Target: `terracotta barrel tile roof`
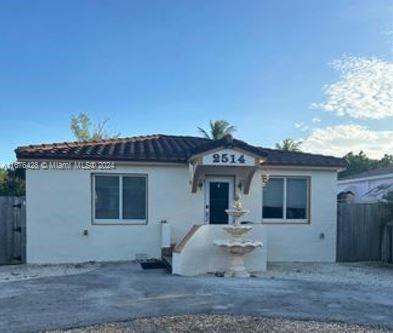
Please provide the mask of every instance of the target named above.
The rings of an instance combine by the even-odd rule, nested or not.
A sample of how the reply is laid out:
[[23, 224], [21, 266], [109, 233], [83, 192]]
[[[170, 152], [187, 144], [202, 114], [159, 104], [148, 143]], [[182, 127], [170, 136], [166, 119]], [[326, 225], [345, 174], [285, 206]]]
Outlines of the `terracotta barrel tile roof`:
[[343, 159], [329, 156], [284, 151], [259, 147], [250, 145], [243, 141], [227, 136], [220, 140], [211, 140], [199, 137], [166, 135], [157, 134], [155, 135], [143, 136], [86, 142], [69, 142], [24, 146], [18, 147], [15, 151], [18, 159], [50, 159], [73, 160], [98, 160], [131, 161], [169, 162], [184, 163], [193, 155], [216, 148], [223, 147], [235, 147], [239, 148], [266, 159], [266, 164], [271, 165], [327, 166], [330, 167], [345, 167], [346, 163]]

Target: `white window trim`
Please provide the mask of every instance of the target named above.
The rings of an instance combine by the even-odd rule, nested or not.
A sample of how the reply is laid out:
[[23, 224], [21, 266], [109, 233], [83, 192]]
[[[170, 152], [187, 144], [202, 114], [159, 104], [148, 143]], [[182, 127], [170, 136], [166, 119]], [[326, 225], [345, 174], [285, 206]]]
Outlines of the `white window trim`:
[[[92, 224], [95, 225], [146, 225], [148, 222], [148, 174], [128, 173], [92, 173], [92, 191], [91, 189], [92, 196]], [[106, 176], [111, 177], [115, 176], [119, 177], [119, 219], [96, 219], [95, 216], [95, 196], [96, 198], [95, 189], [95, 176]], [[146, 218], [144, 219], [123, 219], [123, 177], [144, 177], [146, 186], [145, 212]]]
[[[263, 206], [264, 208], [263, 200], [264, 202], [263, 193], [263, 186], [262, 189], [262, 223], [267, 224], [309, 224], [311, 220], [310, 218], [311, 210], [311, 202], [310, 198], [311, 188], [311, 176], [282, 176], [276, 175], [278, 176], [271, 176], [270, 179], [283, 179], [283, 218], [263, 218]], [[287, 179], [305, 179], [307, 186], [307, 193], [306, 204], [307, 202], [306, 211], [306, 219], [286, 219], [287, 195]]]

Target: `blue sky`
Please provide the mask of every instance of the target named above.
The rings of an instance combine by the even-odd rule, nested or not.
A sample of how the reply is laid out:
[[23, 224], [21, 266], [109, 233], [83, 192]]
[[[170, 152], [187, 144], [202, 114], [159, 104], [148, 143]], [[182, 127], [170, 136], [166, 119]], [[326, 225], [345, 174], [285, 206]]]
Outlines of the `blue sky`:
[[[36, 1], [22, 2], [2, 0], [0, 7], [0, 163], [14, 160], [13, 150], [19, 145], [73, 140], [69, 125], [71, 115], [86, 112], [98, 121], [110, 117], [110, 127], [125, 136], [157, 133], [198, 135], [197, 126], [206, 127], [211, 119], [226, 119], [238, 127], [236, 136], [251, 143], [269, 147], [286, 137], [304, 139], [307, 150], [340, 155], [341, 150], [324, 150], [326, 136], [330, 137], [329, 127], [338, 136], [350, 129], [356, 132], [345, 148], [356, 149], [360, 130], [379, 136], [374, 143], [381, 152], [390, 152], [393, 147], [382, 142], [393, 138], [393, 124], [391, 115], [385, 112], [378, 118], [345, 112], [341, 116], [334, 110], [323, 111], [323, 107], [309, 107], [313, 103], [324, 103], [327, 99], [322, 88], [339, 80], [338, 73], [329, 64], [345, 55], [367, 59], [375, 56], [382, 65], [391, 70], [392, 52], [393, 10], [389, 1], [227, 1]], [[389, 94], [385, 108], [392, 102]]]

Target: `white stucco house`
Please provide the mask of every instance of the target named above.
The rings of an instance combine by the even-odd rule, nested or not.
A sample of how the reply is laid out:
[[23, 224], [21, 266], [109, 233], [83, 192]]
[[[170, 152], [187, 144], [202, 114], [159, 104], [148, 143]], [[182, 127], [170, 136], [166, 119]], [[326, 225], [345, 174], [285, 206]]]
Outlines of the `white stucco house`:
[[252, 146], [229, 135], [220, 140], [211, 140], [192, 136], [152, 135], [93, 142], [77, 142], [23, 146], [16, 149], [17, 159], [26, 165], [27, 263], [52, 263], [160, 258], [164, 249], [173, 249], [174, 257], [173, 270], [179, 274], [193, 275], [212, 270], [225, 269], [226, 259], [219, 249], [211, 245], [215, 238], [222, 237], [222, 225], [231, 223], [225, 211], [231, 204], [235, 193], [241, 194], [243, 206], [250, 211], [244, 218], [253, 224], [252, 238], [263, 240], [263, 247], [246, 257], [250, 270], [264, 270], [268, 261], [311, 261], [334, 262], [336, 257], [336, 203], [337, 171], [345, 167], [345, 162], [338, 158], [313, 154], [289, 152]]
[[379, 168], [370, 170], [354, 175], [343, 178], [338, 181], [337, 192], [340, 201], [340, 197], [350, 198], [349, 200], [355, 203], [372, 203], [384, 201], [384, 197], [390, 192], [393, 192], [393, 167], [387, 167], [383, 168]]

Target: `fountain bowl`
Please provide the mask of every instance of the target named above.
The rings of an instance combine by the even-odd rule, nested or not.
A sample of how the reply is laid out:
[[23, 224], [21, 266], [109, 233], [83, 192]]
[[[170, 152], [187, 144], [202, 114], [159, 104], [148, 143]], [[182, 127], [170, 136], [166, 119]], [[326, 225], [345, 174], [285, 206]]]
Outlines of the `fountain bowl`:
[[215, 240], [214, 245], [221, 247], [228, 251], [230, 253], [236, 255], [243, 255], [251, 252], [255, 249], [261, 247], [262, 247], [262, 242], [256, 241], [216, 241]]
[[257, 241], [237, 240], [230, 240], [222, 241], [224, 240], [219, 240], [214, 242], [214, 246], [215, 245], [224, 249], [232, 255], [232, 261], [230, 269], [225, 273], [225, 277], [231, 277], [246, 278], [251, 276], [244, 265], [243, 256], [246, 254], [251, 252], [257, 248], [262, 246], [262, 242]]
[[224, 211], [230, 216], [234, 217], [236, 219], [244, 215], [245, 214], [249, 213], [249, 210], [244, 210], [232, 209], [228, 209]]
[[229, 269], [225, 274], [225, 276], [232, 277], [249, 277], [250, 275], [244, 265], [243, 256], [259, 247], [262, 247], [262, 242], [256, 241], [252, 241], [243, 239], [243, 236], [249, 232], [252, 228], [251, 226], [241, 225], [237, 220], [245, 214], [250, 212], [247, 210], [243, 209], [240, 199], [240, 195], [235, 195], [233, 209], [228, 209], [224, 211], [234, 219], [233, 224], [223, 227], [224, 231], [232, 236], [230, 240], [220, 240], [214, 241], [214, 245], [222, 248], [232, 255], [231, 258], [231, 265]]
[[245, 234], [249, 232], [252, 228], [251, 226], [241, 225], [230, 225], [223, 227], [223, 229], [232, 236], [236, 238], [240, 238], [241, 237]]

